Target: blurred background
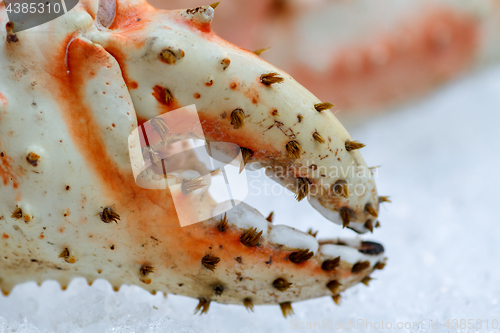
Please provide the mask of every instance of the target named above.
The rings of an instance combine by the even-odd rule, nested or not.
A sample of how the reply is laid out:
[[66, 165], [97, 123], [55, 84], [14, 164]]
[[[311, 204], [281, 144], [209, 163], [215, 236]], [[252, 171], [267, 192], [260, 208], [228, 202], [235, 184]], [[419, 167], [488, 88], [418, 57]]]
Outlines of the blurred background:
[[[337, 107], [334, 111], [342, 121], [355, 123], [384, 111], [392, 110], [396, 107], [420, 97], [452, 79], [500, 59], [500, 1], [496, 0], [251, 0], [225, 0], [218, 5], [212, 27], [217, 34], [234, 44], [252, 51], [270, 48], [261, 54], [264, 59], [286, 71], [323, 101], [333, 101]], [[165, 9], [189, 8], [208, 4], [198, 0], [149, 0], [154, 7]]]
[[[213, 28], [220, 36], [251, 51], [271, 47], [260, 56], [289, 73], [325, 101], [334, 102], [337, 106], [333, 111], [345, 123], [353, 138], [368, 145], [361, 151], [368, 164], [374, 167], [379, 194], [391, 196], [392, 204], [383, 205], [380, 215], [382, 227], [362, 238], [383, 242], [388, 259], [387, 268], [375, 273], [369, 288], [359, 285], [344, 292], [342, 305], [338, 306], [328, 297], [293, 304], [295, 317], [284, 319], [278, 306], [257, 306], [252, 314], [242, 307], [211, 303], [209, 314], [202, 316], [193, 315], [197, 300], [175, 295], [152, 295], [137, 287], [124, 286], [115, 294], [107, 281], [97, 280], [91, 288], [83, 279], [75, 279], [64, 293], [54, 281], [47, 281], [39, 288], [34, 282], [17, 286], [8, 297], [0, 296], [0, 332], [306, 332], [500, 332], [500, 258], [498, 208], [500, 181], [498, 170], [500, 163], [500, 65], [500, 4], [498, 0], [251, 0], [224, 0], [217, 8]], [[277, 195], [263, 193], [249, 197], [247, 202], [264, 214], [275, 211], [275, 224], [287, 224], [302, 230], [319, 230], [318, 238], [356, 237], [355, 233], [328, 222], [305, 201], [298, 203], [288, 192]], [[150, 0], [154, 6], [169, 9], [208, 5], [197, 0]], [[350, 328], [349, 323], [359, 320], [379, 325]], [[249, 174], [251, 180], [273, 184], [261, 174]], [[394, 329], [400, 322], [408, 328]]]

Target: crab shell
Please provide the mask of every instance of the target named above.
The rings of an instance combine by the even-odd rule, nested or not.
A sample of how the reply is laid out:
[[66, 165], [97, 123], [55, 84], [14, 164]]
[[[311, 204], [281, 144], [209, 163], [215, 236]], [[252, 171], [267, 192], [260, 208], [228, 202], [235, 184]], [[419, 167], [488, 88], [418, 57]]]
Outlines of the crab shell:
[[[383, 248], [379, 243], [333, 239], [318, 242], [315, 237], [286, 226], [274, 225], [257, 211], [243, 203], [228, 212], [197, 224], [180, 227], [170, 190], [141, 188], [136, 184], [130, 163], [129, 149], [141, 142], [128, 140], [130, 133], [150, 119], [188, 105], [196, 105], [205, 137], [210, 142], [230, 142], [251, 151], [250, 162], [258, 163], [274, 180], [297, 192], [299, 198], [306, 197], [327, 218], [361, 233], [371, 230], [376, 223], [379, 201], [372, 176], [348, 133], [330, 112], [322, 111], [320, 101], [288, 75], [249, 52], [222, 40], [210, 30], [214, 9], [208, 6], [176, 11], [158, 11], [143, 1], [102, 1], [84, 0], [68, 13], [46, 24], [18, 33], [9, 28], [5, 8], [0, 7], [1, 36], [0, 85], [1, 218], [0, 223], [0, 286], [6, 294], [18, 283], [54, 279], [65, 287], [73, 277], [82, 276], [91, 282], [98, 278], [105, 278], [117, 289], [123, 284], [136, 284], [152, 292], [160, 291], [200, 298], [200, 311], [206, 312], [211, 301], [240, 304], [281, 304], [284, 315], [290, 314], [290, 302], [330, 295], [337, 301], [340, 292], [361, 281], [366, 282], [372, 270], [383, 267]], [[217, 211], [222, 206], [210, 197], [207, 191], [201, 190], [185, 194], [185, 200], [198, 210]], [[194, 155], [187, 154], [180, 170], [203, 173], [203, 168]], [[186, 150], [186, 141], [177, 141], [170, 149]], [[350, 188], [350, 195], [338, 194], [338, 184]], [[154, 174], [145, 174], [153, 182]]]

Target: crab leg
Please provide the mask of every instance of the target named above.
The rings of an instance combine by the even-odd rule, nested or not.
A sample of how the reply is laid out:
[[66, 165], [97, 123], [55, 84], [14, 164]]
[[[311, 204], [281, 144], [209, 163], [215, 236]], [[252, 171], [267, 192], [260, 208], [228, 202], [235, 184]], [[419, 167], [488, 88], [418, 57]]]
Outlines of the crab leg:
[[[146, 121], [184, 106], [196, 105], [205, 137], [210, 142], [231, 142], [242, 148], [244, 161], [265, 168], [270, 177], [295, 192], [299, 200], [306, 198], [328, 219], [361, 233], [373, 230], [378, 214], [379, 201], [372, 176], [358, 150], [364, 145], [353, 140], [332, 114], [326, 111], [331, 105], [316, 98], [288, 75], [251, 53], [221, 40], [209, 28], [215, 11], [209, 6], [177, 11], [158, 11], [142, 1], [83, 1], [67, 14], [45, 25], [18, 33], [14, 42], [8, 30], [2, 31], [0, 98], [1, 203], [0, 244], [0, 286], [7, 294], [18, 282], [56, 279], [64, 288], [72, 277], [83, 276], [90, 282], [105, 277], [116, 289], [123, 284], [136, 284], [152, 292], [160, 291], [200, 298], [200, 312], [206, 312], [211, 301], [242, 304], [250, 308], [255, 304], [280, 304], [284, 315], [290, 314], [291, 302], [328, 295], [338, 302], [340, 292], [359, 282], [365, 282], [374, 269], [384, 267], [383, 247], [378, 243], [332, 239], [318, 242], [313, 236], [285, 226], [272, 224], [257, 211], [243, 203], [222, 214], [224, 203], [216, 203], [201, 184], [191, 184], [183, 192], [186, 203], [196, 208], [193, 213], [211, 211], [214, 218], [181, 228], [173, 202], [174, 192], [163, 189], [148, 189], [138, 186], [130, 166], [129, 151], [141, 142], [128, 141], [129, 134]], [[194, 154], [187, 153], [178, 163], [180, 178], [206, 173]], [[181, 151], [188, 149], [180, 136], [169, 149]], [[142, 182], [155, 182], [156, 173], [145, 173]], [[151, 150], [146, 150], [152, 164], [156, 163]], [[159, 133], [169, 130], [156, 123]], [[7, 24], [3, 9], [0, 23]], [[48, 34], [51, 38], [41, 39], [40, 33]]]

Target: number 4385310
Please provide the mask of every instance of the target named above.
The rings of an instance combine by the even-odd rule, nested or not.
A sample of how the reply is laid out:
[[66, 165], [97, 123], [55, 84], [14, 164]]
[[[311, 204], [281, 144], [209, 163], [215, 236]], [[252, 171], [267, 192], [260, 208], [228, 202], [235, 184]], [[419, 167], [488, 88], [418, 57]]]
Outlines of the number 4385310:
[[452, 320], [448, 319], [443, 326], [447, 328], [454, 329], [490, 329], [490, 328], [494, 329], [498, 329], [499, 323], [497, 319], [490, 320], [472, 319], [454, 319]]
[[50, 2], [45, 3], [9, 3], [6, 8], [7, 13], [13, 13], [17, 14], [22, 13], [26, 14], [29, 13], [33, 14], [37, 13], [42, 14], [46, 12], [50, 14], [51, 13], [58, 13], [61, 11], [61, 7], [60, 3], [52, 3], [52, 7]]

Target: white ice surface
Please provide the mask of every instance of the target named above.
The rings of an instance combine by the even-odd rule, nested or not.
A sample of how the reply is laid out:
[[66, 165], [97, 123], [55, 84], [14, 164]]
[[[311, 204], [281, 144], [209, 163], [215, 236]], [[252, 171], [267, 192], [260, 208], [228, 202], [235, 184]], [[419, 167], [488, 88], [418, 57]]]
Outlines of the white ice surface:
[[[382, 165], [377, 174], [379, 193], [390, 196], [394, 203], [384, 205], [379, 215], [383, 227], [364, 238], [379, 240], [384, 244], [388, 258], [386, 269], [376, 272], [369, 288], [359, 285], [344, 293], [343, 304], [339, 307], [328, 297], [293, 304], [295, 316], [284, 320], [278, 306], [255, 306], [255, 313], [248, 313], [243, 306], [231, 306], [212, 303], [208, 315], [193, 315], [197, 300], [179, 296], [153, 296], [137, 287], [124, 287], [116, 294], [105, 281], [98, 281], [90, 288], [83, 280], [75, 280], [63, 293], [55, 282], [46, 282], [41, 287], [28, 283], [16, 287], [8, 297], [0, 296], [0, 332], [232, 332], [445, 332], [466, 332], [441, 326], [436, 330], [357, 329], [299, 329], [299, 323], [346, 323], [360, 319], [376, 323], [398, 323], [437, 320], [442, 324], [448, 320], [489, 320], [489, 330], [484, 325], [478, 332], [500, 332], [491, 328], [492, 320], [500, 320], [500, 221], [497, 215], [499, 210], [500, 126], [500, 66], [447, 86], [426, 99], [396, 112], [381, 117], [351, 131], [352, 137], [367, 144], [362, 153], [370, 165]], [[311, 208], [307, 202], [295, 203], [292, 193], [271, 196], [271, 190], [280, 193], [279, 187], [261, 177], [250, 178], [250, 195], [247, 202], [256, 207], [265, 215], [274, 210], [276, 223], [290, 225], [305, 231], [310, 227], [320, 229], [319, 238], [355, 236], [352, 231], [344, 230], [327, 221]], [[267, 189], [269, 195], [256, 195], [256, 186]]]

